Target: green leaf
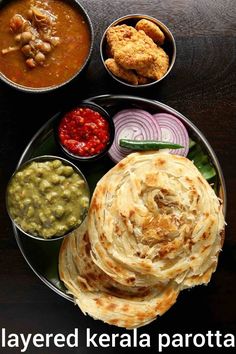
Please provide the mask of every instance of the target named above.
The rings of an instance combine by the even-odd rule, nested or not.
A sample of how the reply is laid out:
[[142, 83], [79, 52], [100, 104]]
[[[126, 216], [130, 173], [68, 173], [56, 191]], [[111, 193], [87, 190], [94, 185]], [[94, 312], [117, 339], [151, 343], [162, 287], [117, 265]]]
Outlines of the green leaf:
[[[214, 167], [210, 161], [208, 155], [204, 153], [200, 145], [194, 141], [192, 139], [190, 142], [189, 152], [187, 157], [191, 160], [192, 160], [195, 165], [206, 180], [210, 180], [214, 177], [216, 176], [216, 171]], [[216, 182], [217, 181], [213, 182], [215, 184]]]

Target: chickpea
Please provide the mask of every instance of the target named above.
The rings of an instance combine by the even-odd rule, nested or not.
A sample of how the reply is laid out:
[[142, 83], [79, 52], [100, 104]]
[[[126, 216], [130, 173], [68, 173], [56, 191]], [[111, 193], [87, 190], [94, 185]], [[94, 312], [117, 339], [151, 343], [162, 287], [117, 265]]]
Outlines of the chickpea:
[[29, 43], [32, 38], [32, 34], [28, 31], [26, 31], [22, 33], [21, 36], [21, 40], [22, 44], [26, 44]]
[[33, 67], [34, 69], [37, 65], [33, 58], [28, 58], [26, 61], [27, 66], [32, 69]]
[[18, 43], [21, 42], [21, 34], [17, 34], [14, 39], [16, 40], [14, 41]]
[[49, 53], [51, 50], [52, 49], [50, 43], [46, 42], [42, 42], [41, 47], [38, 49], [42, 50], [40, 51], [44, 53]]
[[60, 38], [58, 37], [51, 37], [50, 40], [51, 44], [55, 47], [56, 46], [60, 43]]
[[28, 44], [24, 45], [21, 49], [22, 53], [27, 57], [30, 57], [32, 54], [32, 50], [30, 45]]
[[35, 39], [34, 42], [34, 48], [39, 50], [40, 51], [42, 47], [43, 41], [40, 39]]
[[35, 55], [35, 56], [34, 60], [38, 63], [43, 63], [45, 60], [45, 55], [43, 53], [39, 52]]

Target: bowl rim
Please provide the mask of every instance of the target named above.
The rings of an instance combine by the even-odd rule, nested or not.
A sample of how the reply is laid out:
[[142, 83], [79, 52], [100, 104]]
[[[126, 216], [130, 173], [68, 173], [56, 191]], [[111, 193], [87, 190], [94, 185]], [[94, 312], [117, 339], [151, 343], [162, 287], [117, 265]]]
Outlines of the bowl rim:
[[[79, 162], [87, 162], [94, 161], [102, 157], [107, 154], [114, 140], [115, 134], [115, 126], [113, 120], [111, 116], [104, 108], [97, 104], [92, 102], [83, 101], [77, 104], [73, 105], [64, 109], [59, 113], [58, 114], [54, 124], [54, 134], [55, 140], [57, 144], [63, 153], [69, 158]], [[105, 148], [99, 153], [95, 155], [83, 157], [69, 152], [62, 144], [58, 135], [58, 131], [59, 125], [64, 116], [75, 109], [79, 108], [81, 107], [86, 107], [99, 113], [100, 113], [103, 118], [107, 121], [109, 125], [109, 129], [110, 137], [109, 142]]]
[[[136, 14], [128, 14], [119, 18], [115, 20], [107, 27], [103, 33], [100, 43], [100, 57], [103, 65], [109, 75], [118, 82], [128, 87], [135, 88], [144, 88], [152, 86], [162, 81], [171, 71], [175, 63], [176, 59], [176, 53], [177, 51], [175, 39], [171, 31], [163, 22], [158, 19], [146, 14], [134, 13]], [[171, 42], [173, 46], [173, 52], [171, 60], [170, 65], [166, 73], [158, 80], [153, 81], [147, 84], [133, 85], [124, 81], [123, 81], [111, 73], [106, 66], [105, 63], [103, 52], [103, 46], [106, 39], [106, 34], [109, 28], [113, 27], [126, 20], [133, 19], [131, 18], [143, 19], [147, 19], [159, 25], [160, 25], [161, 29], [164, 29], [168, 34], [171, 39]]]
[[[78, 75], [82, 73], [85, 68], [88, 64], [91, 58], [94, 46], [94, 31], [92, 22], [89, 16], [87, 11], [78, 0], [65, 0], [69, 3], [73, 6], [73, 5], [78, 8], [78, 11], [80, 11], [82, 16], [86, 21], [87, 22], [90, 34], [90, 46], [89, 51], [85, 60], [83, 64], [77, 72], [67, 80], [59, 84], [51, 86], [41, 87], [36, 88], [32, 87], [25, 86], [17, 83], [11, 80], [5, 75], [0, 71], [0, 80], [1, 80], [8, 86], [22, 92], [29, 93], [45, 93], [53, 91], [63, 87], [73, 81]], [[0, 3], [1, 7], [7, 5], [7, 1], [5, 5], [3, 0]]]
[[17, 166], [15, 170], [11, 176], [9, 180], [6, 188], [5, 199], [6, 209], [9, 217], [14, 226], [25, 235], [36, 240], [52, 242], [52, 241], [56, 241], [62, 239], [66, 237], [73, 231], [80, 227], [87, 215], [89, 207], [87, 209], [84, 213], [80, 224], [68, 230], [65, 234], [58, 236], [54, 236], [50, 238], [45, 238], [38, 236], [33, 235], [27, 232], [18, 225], [12, 216], [9, 209], [8, 200], [8, 192], [10, 185], [11, 182], [15, 175], [29, 165], [34, 162], [40, 162], [58, 160], [63, 161], [64, 165], [73, 167], [74, 171], [81, 176], [85, 183], [87, 192], [88, 192], [89, 199], [89, 201], [91, 197], [91, 193], [89, 185], [86, 178], [85, 177], [81, 170], [72, 162], [62, 157], [55, 155], [39, 155], [41, 156], [34, 157], [24, 162]]

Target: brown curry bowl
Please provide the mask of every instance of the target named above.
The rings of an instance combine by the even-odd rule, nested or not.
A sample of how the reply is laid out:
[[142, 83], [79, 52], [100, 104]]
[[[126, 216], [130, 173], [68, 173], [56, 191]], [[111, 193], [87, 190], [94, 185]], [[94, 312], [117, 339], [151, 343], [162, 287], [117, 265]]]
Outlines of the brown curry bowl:
[[[147, 15], [139, 14], [130, 14], [120, 18], [116, 20], [108, 26], [103, 35], [100, 44], [100, 54], [103, 65], [109, 75], [115, 80], [121, 84], [129, 87], [138, 88], [144, 88], [152, 86], [166, 78], [172, 69], [175, 62], [176, 56], [176, 47], [175, 40], [171, 32], [167, 26], [157, 19]], [[150, 21], [157, 25], [165, 35], [165, 40], [163, 45], [161, 46], [169, 56], [169, 67], [166, 73], [158, 80], [154, 80], [144, 84], [139, 84], [137, 85], [131, 84], [114, 75], [107, 67], [105, 64], [105, 60], [108, 59], [106, 34], [109, 28], [119, 25], [125, 24], [129, 26], [135, 27], [136, 23], [141, 19], [145, 19]]]
[[[94, 41], [94, 33], [91, 21], [86, 11], [77, 0], [61, 0], [57, 2], [52, 0], [38, 1], [32, 6], [29, 1], [22, 0], [18, 1], [14, 0], [9, 1], [3, 0], [0, 4], [1, 27], [0, 32], [0, 78], [3, 82], [11, 87], [27, 93], [43, 93], [53, 91], [66, 85], [75, 79], [80, 78], [82, 73], [84, 73], [91, 57]], [[45, 22], [41, 21], [41, 16], [45, 16], [47, 26], [45, 31]], [[24, 35], [28, 32], [28, 37]]]

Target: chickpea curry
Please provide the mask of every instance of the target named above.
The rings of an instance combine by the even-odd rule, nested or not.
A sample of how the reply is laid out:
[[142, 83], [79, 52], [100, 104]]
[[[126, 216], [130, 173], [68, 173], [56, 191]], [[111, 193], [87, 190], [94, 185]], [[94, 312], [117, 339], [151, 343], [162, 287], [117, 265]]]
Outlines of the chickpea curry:
[[9, 184], [7, 191], [7, 202], [9, 213], [14, 221], [22, 230], [31, 235], [44, 238], [50, 238], [64, 235], [81, 224], [87, 212], [89, 205], [89, 190], [85, 181], [71, 166], [65, 165], [59, 160], [55, 160], [42, 162], [32, 162], [14, 175]]
[[0, 10], [0, 68], [1, 74], [17, 84], [27, 87], [38, 88], [55, 86], [64, 83], [76, 74], [84, 64], [89, 53], [91, 44], [91, 38], [89, 26], [79, 10], [66, 0], [15, 0], [10, 2]]

